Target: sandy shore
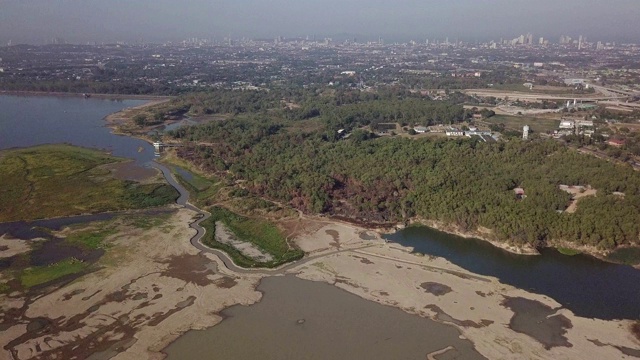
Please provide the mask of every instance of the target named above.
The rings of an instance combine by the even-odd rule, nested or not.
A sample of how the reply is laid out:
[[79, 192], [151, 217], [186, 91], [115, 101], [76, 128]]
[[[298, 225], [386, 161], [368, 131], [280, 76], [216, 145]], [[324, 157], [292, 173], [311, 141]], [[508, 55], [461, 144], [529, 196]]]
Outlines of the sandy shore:
[[6, 235], [2, 235], [0, 238], [0, 259], [5, 258], [9, 258], [16, 255], [23, 253], [28, 252], [31, 248], [28, 241], [19, 240], [15, 239], [11, 239]]
[[107, 122], [107, 126], [114, 130], [119, 125], [125, 124], [125, 123], [130, 120], [137, 111], [163, 103], [170, 101], [172, 98], [165, 97], [167, 98], [163, 98], [145, 99], [146, 100], [151, 100], [141, 105], [127, 108], [126, 108], [118, 112], [116, 112], [105, 117], [105, 121]]
[[[630, 332], [631, 321], [604, 321], [577, 317], [546, 296], [531, 293], [500, 283], [497, 279], [473, 274], [441, 258], [421, 257], [410, 253], [411, 249], [384, 242], [379, 237], [375, 240], [362, 240], [375, 233], [342, 224], [327, 223], [315, 232], [298, 237], [296, 241], [304, 249], [318, 255], [324, 253], [330, 254], [288, 271], [304, 279], [327, 282], [369, 300], [400, 308], [404, 311], [454, 325], [458, 328], [463, 336], [473, 341], [478, 351], [489, 359], [603, 359], [624, 358], [626, 352], [640, 349], [640, 342]], [[527, 334], [512, 329], [512, 322], [516, 315], [523, 316], [504, 304], [506, 299], [523, 299], [540, 308], [548, 309], [549, 315], [527, 325]], [[556, 332], [552, 341], [536, 334]], [[342, 251], [335, 253], [337, 243], [341, 244]]]
[[[222, 321], [219, 311], [236, 304], [250, 305], [260, 300], [262, 295], [254, 289], [262, 278], [292, 274], [306, 280], [326, 282], [363, 298], [456, 327], [464, 338], [469, 339], [481, 354], [490, 359], [622, 359], [640, 348], [640, 342], [630, 332], [631, 321], [604, 321], [577, 317], [548, 297], [528, 292], [500, 283], [497, 279], [473, 274], [441, 258], [417, 256], [408, 248], [385, 242], [376, 232], [342, 223], [305, 218], [290, 220], [288, 226], [297, 225], [291, 239], [309, 255], [297, 263], [274, 272], [262, 271], [235, 273], [224, 267], [224, 263], [214, 254], [200, 253], [188, 241], [195, 231], [188, 227], [195, 213], [185, 209], [181, 209], [164, 224], [150, 230], [123, 228], [109, 239], [111, 247], [100, 263], [102, 268], [62, 288], [28, 301], [17, 294], [0, 296], [0, 313], [11, 314], [22, 308], [25, 314], [0, 333], [0, 341], [20, 359], [80, 356], [96, 354], [96, 359], [162, 359], [162, 350], [186, 331], [211, 327]], [[46, 324], [47, 331], [33, 331], [37, 324]], [[521, 309], [523, 303], [534, 315]]]
[[[0, 343], [4, 345], [0, 358], [11, 358], [12, 352], [15, 359], [48, 358], [69, 359], [73, 357], [83, 358], [96, 353], [98, 359], [150, 359], [163, 357], [160, 351], [180, 334], [188, 330], [210, 327], [223, 320], [217, 312], [233, 304], [252, 304], [260, 299], [261, 294], [254, 290], [260, 276], [227, 273], [217, 258], [203, 255], [190, 245], [189, 238], [196, 232], [188, 227], [195, 213], [182, 208], [163, 226], [149, 230], [124, 228], [109, 240], [111, 248], [100, 262], [102, 269], [85, 276], [62, 288], [33, 299], [23, 299], [20, 294], [0, 295], [0, 313], [6, 314], [25, 313], [0, 333]], [[32, 331], [35, 324], [44, 324], [46, 331]], [[6, 317], [3, 326], [8, 326]]]
[[[214, 254], [200, 252], [188, 242], [195, 232], [187, 225], [193, 221], [194, 212], [182, 208], [163, 225], [147, 230], [125, 227], [109, 239], [110, 247], [97, 270], [74, 281], [59, 289], [41, 289], [39, 295], [27, 299], [21, 294], [0, 294], [0, 327], [0, 358], [83, 358], [93, 354], [93, 359], [162, 359], [162, 350], [186, 331], [211, 327], [222, 321], [220, 311], [235, 304], [249, 305], [260, 301], [262, 294], [255, 290], [260, 280], [266, 277], [290, 274], [306, 279], [328, 283], [368, 300], [401, 309], [406, 312], [455, 326], [463, 337], [472, 341], [479, 352], [490, 359], [624, 359], [640, 353], [640, 342], [630, 331], [631, 321], [606, 321], [577, 317], [552, 299], [503, 284], [496, 279], [471, 273], [441, 258], [415, 255], [407, 248], [385, 242], [377, 232], [344, 223], [304, 217], [288, 221], [287, 228], [296, 230], [288, 237], [308, 254], [303, 260], [277, 271], [233, 272]], [[523, 253], [523, 250], [491, 241], [480, 232], [467, 233], [437, 222], [420, 221], [426, 225], [460, 236], [479, 238], [512, 252]], [[169, 100], [163, 98], [107, 116], [108, 125], [113, 126], [128, 119], [131, 112]], [[0, 249], [17, 254], [28, 251], [28, 243], [0, 237]]]

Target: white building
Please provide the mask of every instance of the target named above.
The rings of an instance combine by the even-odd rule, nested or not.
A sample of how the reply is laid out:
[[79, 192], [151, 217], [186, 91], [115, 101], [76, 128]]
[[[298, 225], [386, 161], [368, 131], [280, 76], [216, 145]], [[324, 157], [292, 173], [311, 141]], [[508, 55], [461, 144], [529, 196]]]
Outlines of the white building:
[[530, 128], [528, 125], [525, 125], [523, 128], [523, 140], [528, 140], [529, 136]]
[[585, 79], [573, 78], [571, 79], [566, 79], [564, 80], [565, 84], [569, 86], [584, 85], [586, 81]]
[[413, 128], [416, 133], [425, 133], [429, 130], [425, 127], [423, 126], [417, 126]]
[[575, 122], [575, 126], [579, 128], [584, 127], [594, 127], [594, 122], [589, 120], [578, 120]]
[[575, 122], [570, 120], [562, 120], [559, 126], [560, 129], [573, 129], [575, 126]]

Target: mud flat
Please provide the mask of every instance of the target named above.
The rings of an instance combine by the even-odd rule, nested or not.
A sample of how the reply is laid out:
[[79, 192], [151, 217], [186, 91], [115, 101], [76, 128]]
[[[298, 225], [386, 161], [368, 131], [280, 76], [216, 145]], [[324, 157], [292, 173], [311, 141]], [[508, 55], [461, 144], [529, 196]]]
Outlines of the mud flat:
[[189, 332], [166, 349], [169, 359], [216, 359], [220, 360], [263, 359], [425, 359], [430, 354], [449, 348], [441, 358], [484, 359], [473, 347], [472, 342], [458, 338], [460, 334], [454, 327], [402, 312], [398, 309], [370, 302], [327, 284], [302, 280], [291, 276], [265, 278], [257, 289], [266, 294], [259, 303], [249, 307], [235, 306], [223, 311], [224, 322], [208, 330]]
[[261, 294], [254, 289], [260, 278], [249, 274], [229, 274], [217, 258], [200, 254], [188, 241], [196, 232], [188, 227], [195, 213], [181, 208], [162, 225], [149, 229], [128, 228], [121, 231], [109, 240], [109, 249], [99, 262], [102, 268], [58, 288], [41, 288], [37, 294], [0, 294], [0, 343], [2, 347], [0, 358], [27, 359], [37, 358], [52, 359], [92, 358], [97, 359], [156, 359], [164, 357], [158, 352], [187, 330], [211, 327], [223, 319], [217, 314], [228, 306], [239, 304], [252, 304], [260, 299]]
[[[385, 243], [382, 239], [370, 240], [371, 232], [341, 224], [325, 224], [315, 227], [316, 231], [304, 234], [300, 240], [303, 245], [313, 243], [315, 257], [287, 271], [303, 279], [326, 282], [363, 298], [401, 309], [405, 312], [456, 326], [465, 338], [470, 340], [480, 354], [490, 359], [631, 359], [640, 349], [640, 341], [632, 334], [632, 320], [614, 320], [610, 321], [578, 317], [549, 297], [520, 289], [499, 282], [496, 278], [474, 274], [438, 257], [421, 256], [411, 253], [411, 249], [392, 243]], [[350, 244], [338, 252], [333, 244], [336, 235], [341, 244]], [[327, 230], [335, 230], [330, 232], [333, 236], [327, 236]], [[444, 355], [437, 358], [448, 358]]]
[[640, 341], [632, 332], [633, 321], [608, 321], [578, 317], [551, 298], [506, 285], [494, 278], [471, 273], [442, 258], [416, 255], [409, 248], [386, 242], [373, 232], [353, 226], [321, 220], [300, 219], [297, 233], [291, 236], [297, 245], [311, 253], [304, 259], [276, 270], [231, 272], [214, 253], [200, 252], [188, 242], [196, 231], [188, 227], [197, 213], [181, 208], [163, 224], [149, 229], [124, 229], [110, 239], [110, 247], [100, 262], [105, 267], [56, 289], [42, 289], [42, 295], [25, 297], [21, 294], [0, 294], [0, 343], [4, 347], [0, 357], [20, 359], [42, 358], [143, 359], [162, 359], [166, 350], [170, 359], [384, 358], [453, 359], [631, 359], [640, 353]]
[[[265, 293], [262, 302], [248, 307], [233, 307], [221, 313], [227, 318], [220, 324], [205, 331], [190, 331], [166, 349], [170, 359], [187, 358], [243, 359], [262, 358], [419, 358], [438, 359], [483, 357], [494, 359], [632, 359], [640, 350], [640, 341], [632, 332], [633, 320], [609, 321], [578, 317], [549, 297], [529, 292], [501, 283], [495, 278], [473, 274], [442, 258], [416, 255], [408, 248], [386, 242], [371, 231], [341, 223], [320, 220], [300, 219], [297, 234], [292, 236], [297, 245], [310, 253], [305, 259], [270, 274], [266, 273], [259, 289]], [[298, 281], [290, 276], [330, 284], [334, 287]], [[337, 289], [342, 289], [371, 303], [348, 296]], [[425, 341], [417, 338], [415, 333], [427, 335]], [[290, 274], [286, 277], [271, 277], [282, 273]], [[379, 308], [371, 307], [376, 303], [388, 306]], [[411, 329], [410, 335], [402, 331], [404, 327]], [[384, 331], [394, 329], [390, 336]]]

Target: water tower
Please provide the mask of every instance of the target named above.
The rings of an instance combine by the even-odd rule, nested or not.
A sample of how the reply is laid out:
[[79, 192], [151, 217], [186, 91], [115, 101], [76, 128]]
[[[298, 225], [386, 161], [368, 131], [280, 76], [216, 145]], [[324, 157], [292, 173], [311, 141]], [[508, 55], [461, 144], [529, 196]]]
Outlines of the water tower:
[[523, 140], [528, 140], [530, 129], [531, 128], [527, 125], [526, 124], [523, 128]]

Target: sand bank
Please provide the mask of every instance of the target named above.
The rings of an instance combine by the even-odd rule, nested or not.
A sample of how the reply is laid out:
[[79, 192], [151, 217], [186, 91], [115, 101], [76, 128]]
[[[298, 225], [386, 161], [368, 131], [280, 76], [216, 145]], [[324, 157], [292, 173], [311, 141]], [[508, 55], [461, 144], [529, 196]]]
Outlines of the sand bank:
[[112, 247], [101, 261], [105, 267], [62, 288], [26, 302], [19, 298], [0, 295], [0, 313], [10, 314], [21, 308], [26, 312], [1, 333], [0, 340], [19, 359], [56, 356], [64, 358], [94, 354], [96, 359], [159, 359], [164, 357], [162, 350], [188, 330], [208, 328], [222, 322], [221, 311], [235, 304], [248, 305], [258, 302], [263, 295], [255, 289], [262, 278], [289, 274], [308, 280], [324, 282], [366, 299], [455, 327], [463, 338], [472, 342], [476, 351], [490, 359], [593, 359], [628, 358], [640, 350], [640, 342], [630, 332], [631, 321], [605, 321], [577, 317], [552, 299], [503, 284], [496, 279], [471, 273], [441, 258], [414, 255], [409, 248], [386, 242], [373, 231], [342, 223], [304, 218], [289, 221], [298, 222], [291, 240], [310, 254], [297, 263], [272, 272], [261, 271], [237, 273], [230, 271], [214, 253], [201, 253], [188, 242], [195, 231], [187, 227], [196, 213], [182, 208], [166, 224], [150, 230], [126, 228], [111, 238]]
[[[74, 357], [82, 358], [98, 353], [98, 358], [133, 359], [163, 358], [160, 350], [186, 330], [210, 327], [223, 320], [218, 314], [222, 309], [235, 304], [252, 304], [260, 299], [261, 294], [254, 290], [260, 278], [249, 274], [227, 274], [217, 268], [223, 264], [202, 255], [188, 242], [195, 231], [188, 227], [195, 213], [182, 208], [162, 226], [148, 230], [128, 228], [113, 236], [110, 241], [111, 248], [100, 262], [102, 269], [80, 278], [66, 286], [25, 303], [15, 293], [16, 299], [0, 294], [0, 314], [16, 313], [13, 323], [4, 322], [1, 340], [17, 360], [37, 357], [66, 359]], [[1, 358], [10, 358], [10, 353], [3, 351]], [[20, 308], [25, 312], [21, 317], [15, 312]]]
[[[490, 359], [589, 359], [622, 358], [626, 354], [621, 350], [640, 349], [640, 343], [630, 332], [631, 321], [605, 321], [577, 317], [550, 298], [522, 290], [500, 283], [497, 279], [473, 274], [441, 258], [418, 256], [410, 253], [411, 249], [380, 240], [362, 240], [360, 236], [363, 230], [341, 224], [327, 224], [313, 233], [305, 235], [297, 240], [303, 246], [315, 243], [317, 256], [323, 252], [330, 254], [288, 271], [304, 279], [327, 282], [369, 300], [396, 307], [410, 313], [455, 325], [465, 337], [471, 340], [479, 352]], [[522, 299], [549, 313], [541, 319], [523, 317], [522, 310], [508, 307], [508, 299]], [[352, 244], [353, 250], [349, 249], [336, 253], [332, 241], [325, 235], [332, 230], [337, 232], [339, 241]], [[552, 340], [540, 335], [546, 333], [556, 334]]]

